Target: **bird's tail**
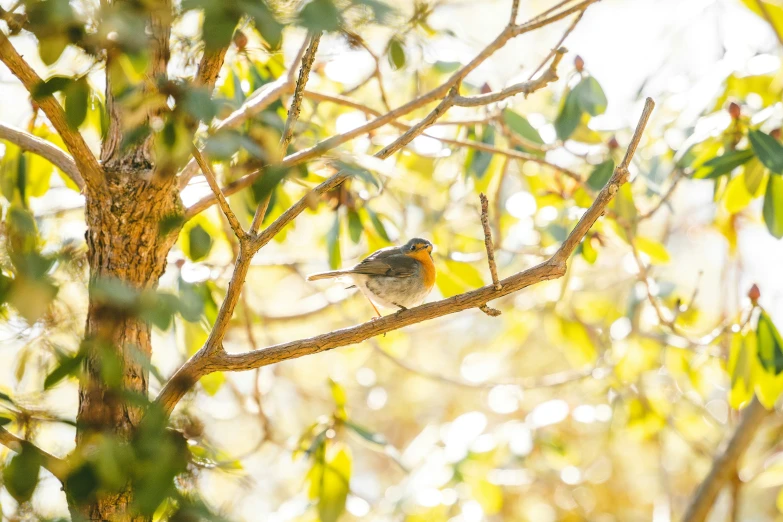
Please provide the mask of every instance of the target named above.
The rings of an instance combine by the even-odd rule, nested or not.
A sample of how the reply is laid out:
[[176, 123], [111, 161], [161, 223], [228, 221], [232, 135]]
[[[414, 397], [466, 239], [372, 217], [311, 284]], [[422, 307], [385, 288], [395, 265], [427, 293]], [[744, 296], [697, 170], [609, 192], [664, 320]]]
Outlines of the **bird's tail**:
[[330, 271], [312, 274], [306, 277], [308, 281], [311, 281], [325, 279], [330, 279], [339, 277], [347, 274], [350, 272], [342, 271]]

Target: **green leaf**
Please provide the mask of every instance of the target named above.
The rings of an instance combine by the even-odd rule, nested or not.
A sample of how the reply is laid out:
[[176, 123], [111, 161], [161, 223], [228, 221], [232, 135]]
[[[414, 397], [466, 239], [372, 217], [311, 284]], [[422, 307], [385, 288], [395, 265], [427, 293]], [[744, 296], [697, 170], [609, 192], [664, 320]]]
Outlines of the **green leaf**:
[[763, 204], [763, 217], [766, 225], [770, 233], [778, 239], [783, 238], [783, 177], [779, 176], [769, 176]]
[[348, 221], [349, 234], [351, 239], [355, 244], [359, 242], [361, 238], [363, 230], [363, 226], [359, 214], [353, 209], [349, 210], [347, 215]]
[[324, 466], [318, 504], [318, 511], [321, 522], [336, 522], [345, 509], [345, 505], [349, 491], [349, 486], [352, 468], [352, 460], [348, 448], [340, 445], [336, 451], [332, 451]]
[[371, 209], [368, 206], [366, 209], [371, 222], [377, 234], [386, 242], [390, 242], [390, 239], [384, 225], [377, 214]]
[[348, 173], [352, 176], [362, 180], [372, 185], [377, 189], [382, 189], [382, 184], [372, 172], [363, 167], [341, 161], [336, 161], [334, 164], [340, 171]]
[[[489, 152], [471, 149], [468, 153], [466, 158], [467, 168], [467, 174], [475, 176], [478, 179], [482, 179], [486, 173], [494, 154]], [[495, 133], [493, 125], [484, 125], [482, 134], [479, 142], [489, 145], [494, 145], [495, 141]], [[468, 133], [468, 138], [472, 140], [476, 139], [477, 135], [474, 129], [470, 129]]]
[[601, 163], [594, 168], [587, 180], [587, 185], [594, 190], [598, 191], [602, 189], [611, 177], [614, 171], [615, 164], [613, 160], [609, 159]]
[[211, 235], [199, 224], [198, 224], [189, 230], [189, 251], [188, 253], [191, 260], [198, 261], [206, 257], [212, 248], [213, 242]]
[[406, 54], [402, 42], [397, 38], [393, 38], [389, 43], [387, 56], [389, 63], [393, 70], [398, 70], [404, 67], [406, 62]]
[[578, 104], [582, 111], [594, 116], [605, 113], [607, 105], [607, 99], [599, 83], [592, 77], [588, 77], [581, 80], [574, 89], [573, 94], [576, 98]]
[[333, 225], [330, 229], [326, 237], [330, 269], [335, 269], [339, 268], [341, 261], [340, 244], [339, 240], [340, 224], [339, 214], [335, 212], [335, 217]]
[[258, 204], [265, 201], [274, 191], [291, 171], [289, 169], [282, 167], [272, 167], [270, 166], [258, 180], [253, 183], [252, 188], [255, 203]]
[[[544, 142], [539, 133], [529, 122], [526, 118], [509, 109], [503, 110], [503, 120], [510, 130], [519, 136], [523, 140], [530, 143], [544, 146]], [[544, 151], [534, 147], [529, 147], [521, 146], [520, 149], [526, 152], [540, 156], [545, 155]]]
[[753, 150], [749, 149], [739, 150], [728, 151], [705, 162], [698, 168], [694, 178], [701, 179], [713, 179], [730, 173], [736, 168], [751, 160], [754, 156]]
[[750, 130], [748, 136], [753, 150], [761, 162], [774, 174], [779, 175], [783, 174], [783, 145], [770, 135], [756, 130]]
[[74, 80], [72, 78], [63, 76], [52, 76], [46, 80], [39, 82], [33, 89], [32, 94], [33, 100], [39, 100], [47, 96], [50, 96], [57, 92], [66, 90]]
[[783, 340], [771, 319], [763, 309], [758, 320], [756, 332], [758, 347], [758, 357], [764, 370], [769, 373], [776, 375], [783, 373]]
[[87, 113], [90, 90], [86, 77], [83, 77], [69, 85], [65, 92], [65, 109], [66, 119], [69, 125], [75, 129], [79, 127], [86, 117]]
[[343, 422], [345, 426], [349, 428], [366, 441], [376, 445], [384, 446], [388, 443], [386, 439], [382, 434], [374, 433], [352, 421], [346, 419]]
[[326, 32], [338, 30], [342, 23], [342, 18], [338, 9], [331, 0], [312, 0], [303, 7], [298, 16], [298, 20], [299, 24], [314, 32], [324, 31]]
[[566, 94], [565, 100], [557, 117], [554, 124], [557, 136], [560, 140], [566, 140], [573, 134], [580, 122], [583, 111], [581, 107], [578, 99], [574, 91], [571, 91]]
[[282, 42], [282, 31], [283, 27], [277, 20], [265, 2], [254, 0], [244, 0], [239, 2], [240, 9], [253, 18], [255, 26], [272, 50], [278, 50]]
[[47, 376], [44, 381], [44, 388], [46, 391], [67, 377], [76, 374], [81, 368], [82, 363], [85, 358], [85, 353], [81, 351], [71, 356], [67, 356], [61, 359], [57, 367], [51, 372]]
[[3, 483], [9, 493], [16, 501], [21, 503], [30, 500], [36, 487], [38, 480], [38, 476], [41, 465], [41, 459], [39, 454], [36, 450], [30, 443], [23, 441], [21, 444], [21, 451], [12, 457], [10, 461], [3, 470]]

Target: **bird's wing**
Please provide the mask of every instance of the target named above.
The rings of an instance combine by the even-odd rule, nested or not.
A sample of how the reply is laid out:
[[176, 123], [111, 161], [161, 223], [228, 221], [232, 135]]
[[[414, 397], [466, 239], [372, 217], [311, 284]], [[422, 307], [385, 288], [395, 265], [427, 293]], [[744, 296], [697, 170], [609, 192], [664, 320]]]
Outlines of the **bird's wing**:
[[409, 277], [413, 275], [417, 272], [417, 265], [418, 261], [403, 254], [399, 253], [398, 249], [383, 250], [376, 252], [361, 262], [350, 270], [353, 273], [371, 275], [381, 275], [391, 277]]

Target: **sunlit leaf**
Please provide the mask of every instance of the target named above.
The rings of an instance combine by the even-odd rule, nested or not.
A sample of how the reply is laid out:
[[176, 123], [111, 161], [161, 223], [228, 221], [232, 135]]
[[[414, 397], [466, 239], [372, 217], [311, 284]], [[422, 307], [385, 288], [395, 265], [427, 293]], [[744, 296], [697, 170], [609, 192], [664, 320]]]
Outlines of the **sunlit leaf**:
[[189, 249], [187, 253], [191, 260], [198, 261], [206, 257], [212, 248], [213, 242], [211, 235], [199, 224], [189, 230]]
[[733, 214], [740, 212], [752, 202], [752, 196], [748, 191], [744, 173], [731, 179], [727, 186], [723, 199], [727, 211]]
[[396, 38], [392, 38], [389, 43], [387, 55], [389, 63], [394, 71], [404, 67], [406, 62], [406, 56], [404, 47], [400, 39]]
[[768, 171], [764, 166], [757, 158], [754, 158], [746, 164], [743, 178], [747, 192], [754, 198], [759, 197], [762, 193], [763, 189], [765, 186], [764, 181]]
[[318, 511], [321, 522], [336, 522], [345, 509], [345, 505], [350, 488], [349, 489], [352, 467], [352, 459], [348, 448], [336, 443], [327, 453], [322, 476], [318, 504]]
[[594, 168], [587, 180], [587, 185], [594, 190], [597, 191], [601, 190], [611, 177], [614, 171], [614, 161], [610, 159], [601, 163]]
[[775, 237], [779, 239], [783, 238], [783, 177], [774, 175], [770, 175], [768, 179], [766, 191], [763, 204], [763, 217], [766, 225], [770, 233]]
[[739, 409], [747, 405], [753, 395], [754, 385], [752, 377], [753, 362], [756, 357], [756, 333], [751, 331], [745, 334], [735, 333], [732, 338], [730, 349], [729, 360], [727, 369], [731, 379], [731, 389], [729, 395], [729, 401], [732, 408]]
[[599, 83], [592, 77], [587, 77], [579, 82], [572, 92], [576, 99], [581, 110], [593, 116], [599, 115], [605, 112], [607, 105], [607, 99]]
[[662, 244], [650, 238], [642, 236], [635, 236], [633, 240], [635, 248], [650, 257], [650, 262], [654, 264], [666, 264], [671, 260], [668, 252]]

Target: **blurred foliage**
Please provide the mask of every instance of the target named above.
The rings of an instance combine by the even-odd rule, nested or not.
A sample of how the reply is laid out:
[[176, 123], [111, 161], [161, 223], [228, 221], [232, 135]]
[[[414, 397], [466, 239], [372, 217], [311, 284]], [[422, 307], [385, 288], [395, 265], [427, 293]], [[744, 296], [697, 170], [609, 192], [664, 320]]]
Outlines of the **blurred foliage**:
[[[0, 280], [4, 371], [0, 380], [0, 426], [65, 458], [66, 491], [76, 505], [134, 488], [133, 510], [160, 520], [384, 520], [429, 521], [528, 520], [650, 520], [660, 509], [680, 513], [742, 409], [754, 396], [771, 409], [783, 391], [783, 342], [774, 292], [746, 288], [757, 274], [742, 275], [740, 236], [762, 223], [771, 237], [783, 239], [783, 145], [780, 140], [783, 67], [766, 73], [727, 72], [710, 107], [686, 122], [666, 102], [677, 94], [661, 92], [656, 114], [632, 166], [633, 176], [579, 247], [565, 277], [497, 301], [502, 316], [492, 319], [476, 311], [428, 322], [354, 346], [243, 374], [206, 376], [169, 422], [149, 397], [129, 396], [116, 346], [91, 346], [81, 340], [88, 302], [153, 324], [154, 359], [148, 361], [132, 346], [120, 347], [141, 362], [155, 392], [207, 339], [230, 276], [235, 244], [216, 207], [183, 223], [159, 288], [140, 291], [113, 279], [89, 279], [81, 201], [74, 183], [45, 160], [6, 141], [0, 142], [2, 213]], [[228, 199], [245, 227], [260, 202], [271, 198], [263, 224], [276, 219], [312, 186], [338, 170], [351, 173], [349, 180], [316, 201], [257, 255], [224, 345], [234, 353], [328, 331], [371, 318], [372, 310], [353, 290], [305, 283], [307, 272], [349, 265], [375, 250], [419, 235], [433, 239], [438, 276], [432, 299], [460, 294], [489, 282], [477, 208], [478, 192], [489, 193], [499, 270], [506, 275], [534, 266], [552, 254], [620, 163], [632, 129], [600, 125], [612, 102], [583, 59], [560, 69], [561, 81], [536, 95], [446, 115], [454, 124], [433, 127], [389, 162], [371, 157], [398, 132], [385, 126], [309, 163], [288, 169], [270, 168], [251, 186]], [[326, 31], [308, 90], [349, 96], [369, 110], [306, 98], [289, 155], [357, 126], [385, 107], [378, 80], [394, 108], [443, 83], [461, 64], [436, 48], [462, 45], [465, 40], [444, 26], [448, 2], [188, 0], [175, 4], [168, 76], [151, 79], [148, 19], [157, 3], [27, 0], [5, 12], [2, 30], [36, 46], [46, 79], [32, 92], [27, 131], [64, 149], [35, 102], [52, 95], [64, 105], [67, 122], [97, 148], [109, 125], [103, 79], [107, 75], [123, 116], [125, 147], [153, 136], [157, 161], [179, 165], [188, 160], [193, 133], [213, 161], [223, 187], [275, 161], [287, 111], [284, 97], [233, 129], [217, 125], [283, 76], [308, 31]], [[65, 495], [44, 470], [41, 455], [24, 442], [16, 452], [5, 450], [0, 499], [4, 520], [66, 517]], [[113, 393], [148, 412], [128, 442], [97, 432], [73, 450], [78, 383], [89, 353], [101, 357], [101, 376]], [[757, 520], [781, 519], [780, 423], [764, 431], [742, 477]], [[230, 47], [215, 93], [191, 81], [202, 52]], [[783, 10], [777, 2], [741, 2], [783, 31]], [[198, 177], [181, 195], [190, 204], [209, 192]], [[468, 76], [462, 94], [502, 88]], [[155, 232], [165, 236], [182, 225], [182, 216], [168, 216]], [[353, 71], [372, 52], [366, 78], [353, 81]], [[529, 160], [488, 151], [487, 147], [528, 154]], [[534, 68], [550, 49], [520, 61]], [[409, 124], [428, 114], [424, 106], [404, 118]]]

